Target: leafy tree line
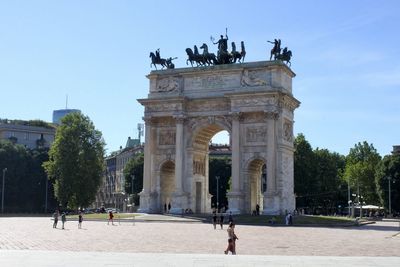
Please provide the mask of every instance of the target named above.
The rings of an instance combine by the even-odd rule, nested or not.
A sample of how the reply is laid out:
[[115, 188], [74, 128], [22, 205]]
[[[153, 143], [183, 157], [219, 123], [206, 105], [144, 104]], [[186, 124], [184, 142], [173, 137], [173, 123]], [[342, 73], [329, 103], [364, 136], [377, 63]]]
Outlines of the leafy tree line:
[[399, 155], [386, 155], [383, 160], [376, 150], [373, 145], [364, 141], [356, 144], [350, 151], [348, 155], [344, 156], [326, 149], [313, 149], [303, 134], [299, 134], [295, 139], [294, 170], [294, 176], [296, 200], [296, 204], [298, 208], [305, 208], [311, 213], [318, 213], [331, 214], [345, 211], [344, 208], [348, 206], [348, 195], [350, 191], [350, 200], [354, 203], [381, 205], [388, 209], [388, 196], [389, 192], [388, 188], [389, 176], [391, 179], [392, 187], [391, 191], [392, 205], [392, 210], [396, 211], [400, 211], [400, 202], [398, 201], [400, 196], [400, 162]]
[[[42, 148], [31, 150], [7, 140], [0, 141], [0, 170], [7, 168], [5, 172], [4, 203], [5, 212], [45, 212], [46, 184], [47, 186], [47, 212], [58, 208], [67, 209], [74, 209], [88, 207], [94, 200], [100, 185], [103, 173], [104, 143], [101, 132], [96, 129], [88, 117], [78, 113], [72, 113], [65, 116], [61, 121], [61, 125], [57, 128], [54, 142], [49, 150]], [[46, 126], [40, 121], [30, 121], [25, 125]]]
[[[48, 149], [38, 149], [30, 150], [21, 145], [13, 143], [7, 140], [0, 140], [0, 167], [1, 175], [3, 175], [3, 170], [7, 169], [4, 173], [4, 213], [17, 213], [21, 212], [32, 213], [40, 213], [45, 212], [46, 202], [46, 189], [47, 191], [47, 210], [49, 211], [57, 207], [57, 202], [54, 197], [53, 188], [52, 184], [46, 181], [47, 177], [42, 166], [43, 162], [47, 161], [48, 157]], [[3, 190], [1, 181], [0, 186], [0, 195]]]

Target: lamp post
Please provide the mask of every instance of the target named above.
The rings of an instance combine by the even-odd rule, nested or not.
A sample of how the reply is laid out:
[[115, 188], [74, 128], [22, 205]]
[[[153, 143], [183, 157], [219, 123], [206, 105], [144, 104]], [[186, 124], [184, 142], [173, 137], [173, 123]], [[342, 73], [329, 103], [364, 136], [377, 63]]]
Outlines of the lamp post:
[[388, 206], [389, 210], [389, 214], [391, 214], [391, 176], [389, 176], [388, 179], [388, 187], [389, 193], [388, 195], [389, 199], [388, 204], [389, 202], [389, 208]]
[[351, 210], [350, 206], [351, 202], [350, 189], [350, 180], [349, 178], [348, 185], [348, 213], [350, 218], [350, 212], [351, 212], [350, 208]]
[[219, 178], [221, 177], [217, 176], [214, 178], [216, 178], [217, 186], [217, 193], [216, 191], [217, 195], [217, 211], [219, 211]]
[[3, 170], [2, 189], [2, 199], [1, 212], [4, 213], [4, 199], [5, 183], [5, 174], [7, 170], [7, 168], [4, 168]]
[[46, 181], [45, 185], [46, 183], [45, 187], [46, 185], [45, 198], [45, 213], [47, 213], [47, 210], [48, 206], [47, 208], [48, 202], [48, 179], [46, 176]]
[[132, 175], [131, 182], [132, 201], [133, 205], [135, 203], [134, 192], [134, 183], [135, 177], [136, 176]]

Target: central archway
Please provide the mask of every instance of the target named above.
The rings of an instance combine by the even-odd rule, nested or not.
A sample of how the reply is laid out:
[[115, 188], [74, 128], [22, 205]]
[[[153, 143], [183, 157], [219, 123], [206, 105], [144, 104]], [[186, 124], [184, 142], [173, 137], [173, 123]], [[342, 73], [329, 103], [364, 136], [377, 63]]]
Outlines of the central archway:
[[191, 157], [192, 175], [192, 184], [191, 188], [192, 196], [190, 200], [189, 206], [194, 208], [194, 212], [210, 212], [212, 205], [211, 201], [212, 197], [209, 190], [210, 179], [209, 174], [209, 146], [213, 137], [219, 132], [226, 131], [229, 133], [230, 129], [226, 122], [217, 118], [212, 119], [209, 118], [200, 120], [192, 126], [193, 131], [192, 138], [187, 139], [188, 155], [189, 160]]

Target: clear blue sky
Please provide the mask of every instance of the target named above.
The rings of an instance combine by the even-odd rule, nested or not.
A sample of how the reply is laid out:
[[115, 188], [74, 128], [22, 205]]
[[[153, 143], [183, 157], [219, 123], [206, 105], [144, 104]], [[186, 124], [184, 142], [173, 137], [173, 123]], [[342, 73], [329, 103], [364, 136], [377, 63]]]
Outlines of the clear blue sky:
[[357, 142], [366, 141], [373, 144], [381, 155], [390, 154], [393, 145], [400, 144], [400, 2], [383, 0], [323, 1], [199, 1], [89, 1], [39, 1], [22, 1], [2, 0], [0, 7], [0, 118], [51, 121], [53, 110], [65, 108], [65, 96], [69, 97], [68, 107], [82, 110], [102, 133], [107, 144], [108, 153], [125, 144], [128, 136], [137, 136], [136, 126], [142, 119], [144, 108], [135, 100], [148, 96], [148, 79], [144, 76], [151, 71], [149, 53], [160, 47], [162, 57], [179, 57], [174, 62], [177, 68], [187, 66], [185, 48], [207, 42], [212, 52], [216, 52], [216, 47], [210, 44], [210, 36], [218, 37], [227, 27], [230, 41], [245, 41], [247, 53], [246, 62], [268, 60], [271, 45], [266, 41], [281, 38], [283, 46], [288, 46], [293, 52], [292, 69], [297, 75], [293, 81], [293, 94], [302, 104], [295, 112], [295, 134], [303, 133], [314, 148], [323, 148], [346, 155]]

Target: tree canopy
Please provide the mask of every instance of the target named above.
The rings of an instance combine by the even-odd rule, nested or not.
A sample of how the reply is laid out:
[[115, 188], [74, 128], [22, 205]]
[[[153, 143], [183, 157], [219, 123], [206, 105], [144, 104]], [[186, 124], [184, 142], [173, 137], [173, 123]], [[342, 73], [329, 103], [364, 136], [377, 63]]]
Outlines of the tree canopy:
[[[48, 156], [48, 149], [38, 149], [30, 150], [21, 145], [13, 143], [7, 140], [0, 140], [0, 171], [7, 169], [4, 173], [5, 182], [4, 195], [4, 212], [44, 212], [47, 204], [48, 209], [54, 207], [56, 203], [53, 197], [52, 186], [46, 183], [47, 177], [42, 166], [43, 162], [47, 160]], [[46, 204], [46, 189], [48, 196]], [[46, 185], [48, 186], [47, 190]]]
[[391, 195], [390, 193], [391, 201], [391, 208], [396, 211], [400, 211], [400, 157], [399, 153], [394, 155], [389, 155], [385, 156], [378, 166], [376, 172], [375, 176], [375, 180], [380, 201], [380, 202], [389, 212], [389, 182], [390, 184]]
[[346, 180], [350, 184], [352, 192], [358, 195], [358, 190], [361, 197], [363, 197], [359, 200], [368, 204], [378, 204], [379, 200], [377, 192], [375, 180], [375, 176], [376, 170], [378, 165], [381, 160], [380, 156], [372, 144], [368, 144], [365, 140], [363, 143], [359, 142], [354, 147], [350, 149], [350, 153], [346, 156], [346, 166], [344, 175]]
[[123, 172], [124, 173], [125, 181], [125, 191], [129, 194], [133, 194], [134, 196], [134, 202], [135, 204], [139, 204], [140, 197], [139, 199], [138, 193], [142, 190], [143, 186], [143, 176], [144, 158], [144, 154], [140, 153], [131, 158], [126, 165]]
[[104, 167], [103, 156], [104, 158], [104, 143], [101, 132], [95, 129], [94, 125], [88, 117], [78, 113], [70, 113], [61, 120], [61, 124], [57, 129], [55, 139], [49, 153], [49, 160], [43, 164], [49, 177], [54, 184], [55, 196], [63, 207], [73, 208], [86, 207], [94, 201], [96, 193], [100, 185]]

